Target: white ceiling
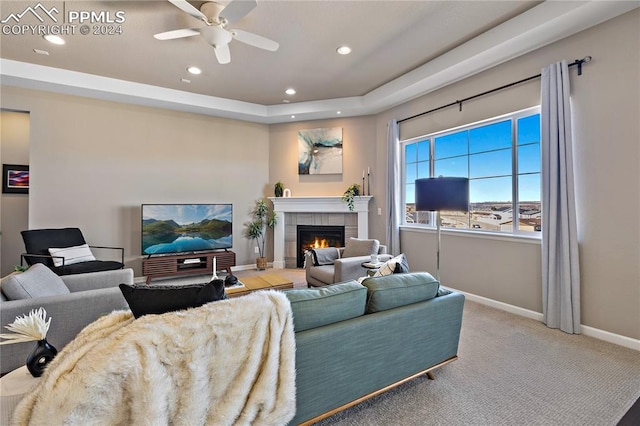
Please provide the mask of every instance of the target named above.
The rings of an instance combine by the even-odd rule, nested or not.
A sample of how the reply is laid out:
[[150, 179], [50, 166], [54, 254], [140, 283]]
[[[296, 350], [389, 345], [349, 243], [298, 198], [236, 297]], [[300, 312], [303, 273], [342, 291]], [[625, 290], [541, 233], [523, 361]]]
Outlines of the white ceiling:
[[[376, 113], [540, 47], [640, 6], [640, 2], [488, 1], [295, 1], [263, 0], [247, 15], [228, 27], [252, 32], [279, 42], [279, 51], [265, 51], [234, 40], [230, 43], [231, 64], [217, 64], [213, 50], [200, 36], [162, 41], [152, 38], [156, 33], [183, 28], [200, 28], [205, 25], [165, 0], [125, 1], [39, 1], [48, 10], [56, 6], [57, 23], [46, 16], [42, 24], [61, 27], [75, 24], [75, 34], [65, 36], [66, 44], [59, 47], [16, 25], [41, 24], [30, 12], [16, 20], [6, 19], [37, 5], [38, 1], [4, 1], [0, 2], [0, 20], [5, 20], [0, 37], [0, 76], [2, 84], [41, 89], [267, 123], [335, 117], [339, 109], [343, 117]], [[119, 27], [123, 33], [110, 35], [80, 34], [80, 24], [68, 22], [70, 11], [104, 12], [111, 18], [126, 17]], [[343, 44], [351, 45], [353, 52], [347, 56], [337, 55], [336, 48]], [[199, 66], [204, 72], [198, 76], [187, 74], [186, 67]], [[109, 30], [109, 25], [88, 22], [90, 28]], [[289, 96], [283, 92], [290, 87], [296, 88], [297, 95]], [[48, 51], [49, 55], [36, 54], [33, 49]], [[199, 7], [203, 2], [193, 0], [192, 5]], [[189, 84], [181, 82], [182, 77], [191, 80]]]

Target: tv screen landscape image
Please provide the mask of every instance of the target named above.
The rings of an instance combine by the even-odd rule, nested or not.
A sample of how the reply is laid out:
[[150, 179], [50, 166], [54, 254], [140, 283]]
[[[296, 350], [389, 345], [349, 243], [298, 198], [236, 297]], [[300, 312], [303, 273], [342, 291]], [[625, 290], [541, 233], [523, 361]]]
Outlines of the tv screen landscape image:
[[175, 254], [232, 248], [232, 204], [143, 204], [141, 208], [142, 216], [142, 255]]

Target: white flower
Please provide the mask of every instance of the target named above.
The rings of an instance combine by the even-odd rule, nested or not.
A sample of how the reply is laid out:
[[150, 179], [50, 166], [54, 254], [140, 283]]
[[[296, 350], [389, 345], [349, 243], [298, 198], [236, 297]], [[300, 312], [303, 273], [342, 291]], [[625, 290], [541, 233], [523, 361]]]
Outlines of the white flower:
[[0, 338], [7, 339], [6, 341], [0, 342], [0, 345], [14, 343], [37, 341], [45, 339], [50, 325], [51, 319], [46, 320], [47, 313], [44, 308], [41, 307], [33, 310], [28, 315], [18, 316], [13, 323], [12, 323], [4, 327], [16, 334], [0, 334]]

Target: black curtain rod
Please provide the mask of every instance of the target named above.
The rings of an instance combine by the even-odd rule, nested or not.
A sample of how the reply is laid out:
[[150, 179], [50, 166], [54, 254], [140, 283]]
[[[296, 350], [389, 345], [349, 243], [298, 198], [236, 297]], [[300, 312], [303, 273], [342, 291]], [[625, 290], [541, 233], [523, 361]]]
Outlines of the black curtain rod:
[[[458, 105], [461, 112], [462, 108], [462, 104], [467, 101], [495, 92], [526, 82], [542, 77], [541, 74], [537, 74], [496, 88], [455, 101], [450, 103], [415, 115], [399, 120], [398, 119], [398, 124], [410, 120], [456, 105]], [[578, 59], [568, 65], [569, 67], [578, 66], [578, 75], [582, 75], [582, 64], [590, 62], [593, 58], [591, 56], [587, 56], [582, 59]]]

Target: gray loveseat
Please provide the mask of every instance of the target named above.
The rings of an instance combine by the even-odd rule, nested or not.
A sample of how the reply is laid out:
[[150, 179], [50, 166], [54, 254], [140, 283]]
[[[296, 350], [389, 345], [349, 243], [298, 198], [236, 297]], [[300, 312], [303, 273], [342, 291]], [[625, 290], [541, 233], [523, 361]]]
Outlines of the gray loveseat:
[[[58, 276], [43, 264], [36, 264], [24, 273], [10, 275], [2, 279], [0, 299], [0, 324], [2, 333], [9, 333], [5, 326], [13, 322], [17, 316], [28, 314], [33, 309], [42, 307], [47, 311], [47, 316], [52, 318], [46, 339], [59, 351], [76, 336], [84, 327], [103, 315], [115, 310], [129, 308], [118, 286], [120, 283], [133, 284], [134, 277], [132, 268], [74, 275]], [[0, 347], [0, 373], [4, 374], [26, 364], [26, 357], [35, 346], [33, 342], [7, 344]]]
[[291, 302], [296, 334], [296, 367], [297, 411], [290, 425], [316, 421], [377, 394], [383, 389], [418, 375], [425, 374], [438, 367], [456, 359], [464, 304], [464, 295], [439, 288], [439, 284], [429, 273], [405, 273], [365, 279], [362, 284], [352, 281], [317, 288], [285, 290]]

